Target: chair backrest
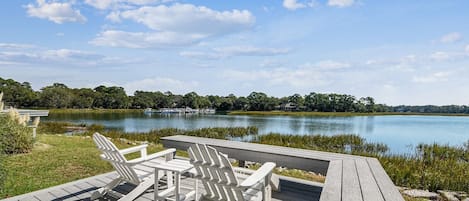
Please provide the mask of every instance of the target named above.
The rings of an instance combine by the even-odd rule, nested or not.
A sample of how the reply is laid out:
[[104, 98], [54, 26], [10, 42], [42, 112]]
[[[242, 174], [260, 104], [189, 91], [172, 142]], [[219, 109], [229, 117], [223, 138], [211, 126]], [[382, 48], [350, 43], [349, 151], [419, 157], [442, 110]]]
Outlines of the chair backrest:
[[93, 134], [93, 139], [98, 148], [102, 153], [101, 158], [111, 163], [114, 168], [122, 179], [131, 183], [137, 184], [141, 183], [136, 173], [127, 162], [127, 161], [123, 154], [120, 153], [118, 148], [108, 139], [104, 136], [98, 133]]
[[205, 197], [215, 200], [244, 201], [243, 192], [238, 186], [239, 182], [236, 177], [235, 173], [227, 155], [218, 152], [215, 148], [201, 144], [192, 144], [188, 150], [190, 160], [197, 172], [197, 177], [201, 179], [206, 191]]

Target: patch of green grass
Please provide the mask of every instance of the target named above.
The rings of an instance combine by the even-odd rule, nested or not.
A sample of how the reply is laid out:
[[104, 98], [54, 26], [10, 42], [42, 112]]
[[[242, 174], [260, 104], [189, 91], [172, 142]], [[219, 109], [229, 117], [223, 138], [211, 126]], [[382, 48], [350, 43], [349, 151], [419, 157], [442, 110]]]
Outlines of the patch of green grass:
[[[26, 193], [45, 188], [96, 175], [108, 172], [113, 170], [112, 166], [107, 162], [100, 159], [98, 150], [90, 137], [76, 136], [48, 135], [38, 135], [37, 142], [31, 153], [14, 155], [5, 157], [5, 168], [7, 172], [4, 189], [0, 189], [0, 199]], [[148, 150], [149, 154], [163, 149], [161, 145], [150, 144]], [[120, 148], [132, 147], [114, 139], [114, 143]], [[127, 155], [129, 159], [139, 157], [139, 153]]]
[[418, 115], [439, 116], [469, 116], [469, 114], [453, 113], [426, 113], [404, 112], [377, 112], [371, 113], [349, 112], [298, 112], [276, 111], [233, 111], [228, 113], [228, 115], [268, 115], [295, 116], [325, 116], [323, 117], [332, 116], [344, 117], [357, 116], [373, 116], [396, 115]]

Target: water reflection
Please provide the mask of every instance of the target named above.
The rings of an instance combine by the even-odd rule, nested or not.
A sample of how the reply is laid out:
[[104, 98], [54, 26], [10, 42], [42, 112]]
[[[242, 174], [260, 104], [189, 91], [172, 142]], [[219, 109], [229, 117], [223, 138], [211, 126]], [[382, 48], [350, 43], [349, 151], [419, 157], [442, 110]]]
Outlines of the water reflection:
[[368, 116], [346, 117], [300, 117], [278, 116], [242, 116], [220, 115], [192, 115], [188, 116], [180, 115], [171, 115], [169, 116], [120, 113], [112, 114], [104, 113], [102, 114], [56, 114], [44, 119], [46, 121], [68, 121], [76, 123], [94, 124], [103, 124], [108, 128], [119, 129], [128, 132], [146, 132], [153, 129], [168, 128], [193, 129], [208, 127], [238, 127], [255, 126], [259, 128], [259, 134], [275, 133], [301, 135], [322, 134], [326, 135], [349, 134], [357, 134], [365, 138], [371, 142], [381, 142], [386, 144], [390, 147], [392, 152], [407, 153], [413, 151], [408, 145], [410, 144], [415, 146], [419, 143], [447, 143], [451, 145], [460, 145], [469, 139], [469, 117], [418, 116]]

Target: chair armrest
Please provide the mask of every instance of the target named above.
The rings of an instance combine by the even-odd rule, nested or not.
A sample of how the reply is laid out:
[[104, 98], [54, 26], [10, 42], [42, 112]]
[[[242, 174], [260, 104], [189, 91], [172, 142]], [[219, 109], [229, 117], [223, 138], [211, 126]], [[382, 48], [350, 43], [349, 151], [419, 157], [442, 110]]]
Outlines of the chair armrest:
[[137, 158], [126, 162], [128, 163], [126, 164], [135, 165], [145, 161], [160, 157], [167, 156], [169, 154], [174, 154], [176, 151], [176, 149], [172, 148], [165, 150], [152, 154], [145, 156], [147, 157], [143, 157]]
[[140, 145], [124, 149], [118, 151], [120, 152], [120, 153], [124, 155], [127, 154], [137, 152], [143, 150], [141, 149], [146, 149], [148, 145], [147, 144], [144, 144]]
[[274, 168], [275, 168], [276, 164], [271, 162], [266, 162], [268, 163], [265, 163], [257, 170], [245, 180], [240, 184], [240, 187], [247, 188], [251, 187], [263, 180], [267, 182], [267, 183], [270, 181], [266, 181], [266, 177], [270, 176], [271, 175]]
[[165, 156], [169, 154], [175, 154], [176, 150], [175, 148], [169, 148], [171, 149], [167, 149], [153, 154], [151, 154], [147, 156], [147, 160], [150, 160], [151, 159]]
[[249, 175], [253, 174], [256, 170], [244, 168], [242, 167], [233, 167], [233, 170], [237, 173], [246, 174], [244, 175]]

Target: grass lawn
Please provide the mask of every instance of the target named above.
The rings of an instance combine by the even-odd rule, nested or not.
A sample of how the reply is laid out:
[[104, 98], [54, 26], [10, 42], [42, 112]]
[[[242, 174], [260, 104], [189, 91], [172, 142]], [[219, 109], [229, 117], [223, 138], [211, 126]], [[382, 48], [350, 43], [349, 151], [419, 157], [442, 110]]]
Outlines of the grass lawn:
[[[9, 156], [5, 158], [5, 167], [7, 171], [7, 176], [5, 185], [3, 190], [0, 190], [0, 199], [26, 193], [45, 188], [96, 175], [108, 172], [113, 170], [112, 166], [107, 162], [100, 159], [99, 152], [91, 138], [87, 138], [79, 136], [43, 135], [38, 135], [38, 139], [32, 153]], [[149, 145], [149, 154], [163, 149], [161, 145]], [[132, 146], [115, 141], [113, 142], [120, 148]], [[128, 158], [134, 158], [139, 156], [139, 154], [130, 155]]]

